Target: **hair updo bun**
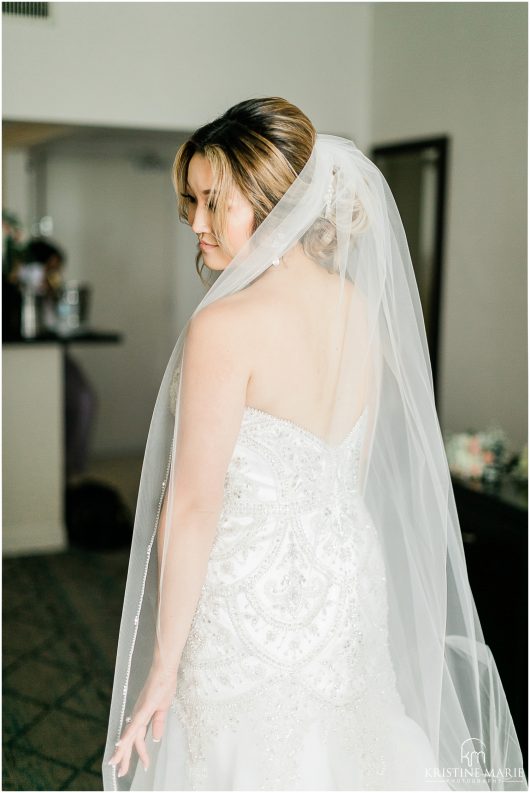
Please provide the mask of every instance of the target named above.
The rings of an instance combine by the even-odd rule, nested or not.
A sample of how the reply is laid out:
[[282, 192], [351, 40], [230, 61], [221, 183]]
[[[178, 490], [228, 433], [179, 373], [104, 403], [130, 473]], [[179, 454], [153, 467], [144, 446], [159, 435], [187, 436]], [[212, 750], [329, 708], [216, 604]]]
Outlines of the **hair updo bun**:
[[[324, 209], [322, 215], [318, 217], [301, 239], [305, 254], [325, 267], [331, 272], [336, 271], [335, 258], [338, 241], [338, 235], [336, 215], [337, 205], [332, 204]], [[350, 194], [347, 200], [347, 232], [350, 236], [349, 243], [350, 248], [354, 246], [358, 237], [368, 227], [368, 217], [364, 206], [357, 197]], [[348, 209], [353, 206], [350, 217]]]

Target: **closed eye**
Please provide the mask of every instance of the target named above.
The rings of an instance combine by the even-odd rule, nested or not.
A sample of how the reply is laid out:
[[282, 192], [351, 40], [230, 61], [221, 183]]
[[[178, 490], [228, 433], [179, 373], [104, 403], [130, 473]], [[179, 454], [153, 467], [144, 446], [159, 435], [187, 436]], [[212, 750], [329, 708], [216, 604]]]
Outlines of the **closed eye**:
[[[195, 198], [192, 196], [188, 194], [182, 194], [181, 192], [181, 196], [191, 202], [195, 202]], [[214, 205], [210, 202], [209, 201], [206, 205], [209, 210], [213, 210], [214, 209]]]

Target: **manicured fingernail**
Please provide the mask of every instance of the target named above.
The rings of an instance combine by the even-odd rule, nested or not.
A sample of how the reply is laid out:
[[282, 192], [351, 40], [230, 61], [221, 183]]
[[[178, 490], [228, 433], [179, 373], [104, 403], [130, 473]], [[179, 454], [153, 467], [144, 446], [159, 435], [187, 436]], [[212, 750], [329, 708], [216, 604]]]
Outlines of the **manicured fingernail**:
[[147, 771], [148, 769], [147, 765], [144, 765], [144, 771], [148, 772]]
[[153, 737], [153, 742], [160, 742], [161, 739], [154, 739]]
[[123, 772], [121, 770], [119, 771], [117, 776], [119, 777], [123, 776]]
[[111, 760], [109, 760], [108, 763], [108, 765], [115, 765], [115, 763]]

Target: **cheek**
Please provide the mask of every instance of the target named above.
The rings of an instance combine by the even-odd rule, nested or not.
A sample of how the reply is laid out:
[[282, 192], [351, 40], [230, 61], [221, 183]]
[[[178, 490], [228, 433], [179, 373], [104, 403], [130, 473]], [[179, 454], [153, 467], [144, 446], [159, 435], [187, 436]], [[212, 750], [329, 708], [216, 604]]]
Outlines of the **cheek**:
[[240, 240], [246, 240], [251, 234], [253, 222], [253, 213], [245, 208], [233, 212], [232, 216], [230, 220], [231, 236]]

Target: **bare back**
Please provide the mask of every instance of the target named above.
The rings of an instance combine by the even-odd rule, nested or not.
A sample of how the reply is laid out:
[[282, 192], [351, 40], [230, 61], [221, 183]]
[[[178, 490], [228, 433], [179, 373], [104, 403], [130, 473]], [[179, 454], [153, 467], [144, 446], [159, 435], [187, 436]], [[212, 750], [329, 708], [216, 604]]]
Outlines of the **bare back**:
[[[355, 286], [348, 280], [344, 280], [344, 293], [340, 314], [336, 317], [339, 291], [339, 278], [319, 267], [309, 267], [304, 273], [267, 271], [265, 277], [254, 282], [246, 289], [232, 296], [245, 344], [250, 346], [251, 369], [246, 394], [246, 404], [292, 421], [322, 437], [329, 431], [326, 420], [337, 397], [337, 379], [343, 355], [348, 355], [352, 361], [356, 351], [344, 349], [344, 339], [359, 338], [359, 334], [345, 333], [346, 325], [356, 315], [361, 316], [361, 307]], [[337, 433], [338, 440], [352, 427], [362, 411], [364, 394], [359, 393], [357, 403], [345, 405]], [[338, 334], [332, 344], [333, 327]], [[355, 377], [354, 367], [350, 373]]]

